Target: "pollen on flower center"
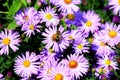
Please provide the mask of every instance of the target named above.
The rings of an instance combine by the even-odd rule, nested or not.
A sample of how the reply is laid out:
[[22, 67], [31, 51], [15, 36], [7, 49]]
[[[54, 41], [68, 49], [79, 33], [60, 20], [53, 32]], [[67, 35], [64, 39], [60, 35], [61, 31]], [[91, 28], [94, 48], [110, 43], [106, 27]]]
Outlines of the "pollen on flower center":
[[34, 30], [34, 25], [32, 23], [29, 27], [30, 30]]
[[111, 61], [109, 60], [105, 60], [105, 64], [107, 65], [110, 65], [111, 63]]
[[4, 45], [9, 45], [10, 43], [10, 39], [8, 38], [4, 38], [2, 41]]
[[57, 42], [60, 41], [61, 37], [60, 32], [55, 33], [57, 34], [53, 34], [52, 39], [52, 40]]
[[117, 32], [113, 30], [111, 31], [109, 31], [108, 35], [110, 36], [108, 37], [115, 38], [117, 36]]
[[102, 42], [100, 42], [100, 45], [104, 47], [107, 45]]
[[54, 51], [51, 47], [48, 51], [51, 53], [55, 52]]
[[92, 26], [92, 22], [88, 20], [85, 24], [87, 27], [91, 27]]
[[68, 19], [70, 20], [74, 20], [75, 17], [74, 14], [68, 14]]
[[27, 68], [28, 67], [29, 67], [31, 63], [30, 62], [29, 60], [25, 60], [24, 62], [23, 60], [23, 66]]
[[100, 74], [103, 73], [103, 68], [101, 68], [103, 67], [99, 68], [99, 72]]
[[120, 5], [120, 0], [118, 0], [118, 4]]
[[69, 4], [73, 1], [71, 0], [64, 0], [64, 2], [67, 4]]
[[78, 65], [79, 64], [75, 61], [73, 60], [69, 62], [69, 67], [72, 68], [72, 69], [77, 67]]
[[47, 74], [49, 74], [52, 70], [52, 68], [50, 68], [47, 70]]
[[83, 47], [82, 43], [81, 45], [80, 43], [77, 47], [78, 49], [82, 49]]
[[55, 75], [54, 80], [63, 80], [63, 75], [59, 73]]
[[24, 17], [23, 15], [23, 19], [26, 21], [28, 21], [29, 18], [26, 14]]
[[46, 13], [46, 17], [48, 20], [52, 19], [53, 16], [52, 15], [48, 13], [47, 15]]

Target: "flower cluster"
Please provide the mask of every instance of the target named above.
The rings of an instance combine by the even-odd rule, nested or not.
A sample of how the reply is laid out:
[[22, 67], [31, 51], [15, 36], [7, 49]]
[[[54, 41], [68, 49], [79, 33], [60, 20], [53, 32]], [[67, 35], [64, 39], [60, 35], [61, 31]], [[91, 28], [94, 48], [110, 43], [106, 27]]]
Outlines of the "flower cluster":
[[[0, 55], [14, 55], [9, 52], [14, 52], [14, 53], [18, 51], [19, 53], [15, 59], [13, 69], [16, 74], [21, 78], [24, 80], [27, 80], [32, 78], [35, 77], [35, 79], [46, 80], [76, 80], [81, 79], [90, 74], [93, 75], [93, 72], [96, 78], [101, 80], [111, 79], [110, 75], [115, 75], [114, 71], [119, 70], [119, 66], [116, 60], [115, 60], [118, 55], [117, 48], [117, 47], [120, 42], [120, 25], [112, 22], [107, 22], [101, 23], [102, 18], [93, 10], [83, 11], [82, 12], [78, 6], [80, 3], [81, 5], [82, 0], [48, 0], [48, 2], [45, 0], [40, 0], [39, 3], [41, 3], [41, 7], [37, 10], [33, 7], [29, 7], [22, 9], [21, 9], [15, 14], [14, 18], [18, 27], [19, 25], [18, 30], [12, 30], [4, 29], [0, 34]], [[30, 47], [35, 48], [31, 45], [35, 42], [34, 41], [43, 46], [36, 46], [38, 50], [36, 50], [36, 47], [33, 52], [26, 50], [28, 51], [20, 52], [20, 46], [24, 43], [23, 36], [29, 40], [31, 39], [33, 40]], [[120, 0], [109, 0], [108, 5], [112, 5], [113, 6], [109, 9], [114, 9], [113, 12], [115, 15], [120, 14], [119, 12], [120, 8]], [[41, 39], [38, 41], [33, 39], [36, 37]]]

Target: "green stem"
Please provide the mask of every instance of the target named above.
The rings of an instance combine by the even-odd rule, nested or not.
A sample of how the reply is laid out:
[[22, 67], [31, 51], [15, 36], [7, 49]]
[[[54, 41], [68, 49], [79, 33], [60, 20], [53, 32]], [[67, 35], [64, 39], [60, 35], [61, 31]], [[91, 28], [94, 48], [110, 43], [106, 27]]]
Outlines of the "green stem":
[[0, 13], [4, 14], [8, 14], [10, 12], [6, 12], [0, 11]]

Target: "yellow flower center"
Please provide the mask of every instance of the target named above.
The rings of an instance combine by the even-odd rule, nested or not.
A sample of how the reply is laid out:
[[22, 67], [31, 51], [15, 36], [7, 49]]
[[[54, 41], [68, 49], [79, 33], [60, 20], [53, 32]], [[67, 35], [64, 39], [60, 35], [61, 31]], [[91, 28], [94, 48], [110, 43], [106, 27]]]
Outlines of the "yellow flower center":
[[103, 73], [103, 68], [101, 68], [103, 67], [99, 68], [99, 72], [100, 74]]
[[29, 60], [25, 60], [24, 62], [23, 60], [23, 66], [27, 68], [28, 67], [29, 67], [31, 63], [30, 62]]
[[2, 41], [4, 45], [9, 45], [10, 43], [10, 39], [8, 38], [4, 38]]
[[74, 67], [75, 69], [78, 65], [78, 62], [77, 62], [73, 60], [69, 62], [69, 67], [73, 69]]
[[71, 0], [64, 0], [64, 2], [67, 4], [69, 4], [73, 1]]
[[111, 63], [111, 61], [109, 60], [105, 60], [105, 64], [107, 65], [110, 65]]
[[81, 45], [80, 43], [77, 47], [78, 49], [82, 49], [83, 47], [82, 43]]
[[68, 19], [70, 20], [74, 20], [75, 17], [74, 14], [68, 14]]
[[23, 19], [26, 21], [28, 21], [29, 18], [26, 14], [24, 17], [23, 15]]
[[63, 80], [63, 75], [59, 73], [55, 75], [54, 80]]
[[117, 36], [117, 32], [113, 30], [111, 32], [110, 30], [108, 34], [110, 38], [115, 38]]
[[69, 36], [67, 37], [71, 40], [75, 39], [71, 36]]
[[100, 42], [100, 45], [104, 47], [107, 45], [102, 42]]
[[51, 47], [48, 51], [51, 53], [55, 52], [54, 51]]
[[52, 39], [52, 40], [57, 42], [60, 41], [61, 37], [59, 30], [56, 34], [53, 34]]
[[85, 24], [87, 27], [91, 27], [92, 26], [92, 22], [88, 20]]
[[30, 30], [34, 30], [34, 25], [32, 23], [29, 27]]
[[48, 13], [47, 15], [46, 13], [46, 17], [48, 20], [52, 19], [53, 16], [52, 15]]
[[118, 0], [118, 4], [120, 5], [120, 0]]
[[43, 67], [43, 65], [46, 63], [42, 62], [40, 62], [42, 63], [38, 66]]
[[47, 70], [47, 74], [49, 74], [52, 70], [52, 68], [50, 68]]

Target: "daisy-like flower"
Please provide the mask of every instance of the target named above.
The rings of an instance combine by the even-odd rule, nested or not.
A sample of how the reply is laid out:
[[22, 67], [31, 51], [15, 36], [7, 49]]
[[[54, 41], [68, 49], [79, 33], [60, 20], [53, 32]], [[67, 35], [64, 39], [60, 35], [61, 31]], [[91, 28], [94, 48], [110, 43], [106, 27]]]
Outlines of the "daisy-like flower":
[[105, 55], [101, 56], [101, 58], [98, 58], [98, 60], [97, 64], [104, 69], [106, 69], [107, 70], [110, 65], [114, 70], [118, 69], [117, 65], [118, 66], [117, 62], [115, 62], [114, 57], [114, 56], [103, 54]]
[[44, 22], [46, 22], [46, 26], [48, 27], [53, 26], [55, 26], [59, 24], [59, 19], [56, 13], [55, 14], [56, 11], [52, 8], [48, 7], [44, 10], [42, 10], [38, 13], [40, 13], [41, 23]]
[[54, 68], [56, 67], [58, 62], [56, 61], [55, 60], [52, 56], [52, 58], [48, 58], [44, 60], [41, 61], [39, 72], [41, 73], [39, 73], [37, 78], [41, 78], [41, 80], [49, 80], [49, 75], [53, 69]]
[[68, 14], [73, 14], [73, 13], [78, 11], [79, 9], [80, 8], [76, 5], [81, 3], [81, 0], [57, 0], [57, 2], [55, 4], [60, 8], [58, 9]]
[[119, 32], [120, 28], [120, 25], [117, 26], [112, 23], [105, 23], [104, 25], [105, 29], [101, 32], [105, 35], [102, 37], [104, 42], [105, 42], [112, 47], [113, 47], [119, 43], [120, 41], [120, 30]]
[[2, 31], [0, 34], [0, 55], [4, 54], [8, 54], [9, 52], [9, 46], [15, 53], [19, 48], [18, 47], [20, 44], [19, 45], [20, 41], [19, 34], [18, 33], [11, 30], [4, 30], [6, 31]]
[[62, 60], [60, 63], [65, 65], [70, 71], [70, 75], [71, 73], [70, 77], [71, 79], [69, 80], [74, 80], [75, 77], [76, 79], [80, 77], [81, 76], [83, 76], [83, 74], [86, 74], [88, 70], [89, 66], [88, 64], [89, 64], [87, 59], [82, 55], [81, 56], [78, 54], [73, 54], [72, 56], [72, 54], [69, 56], [67, 56], [68, 60], [66, 59]]
[[83, 33], [78, 30], [71, 30], [68, 36], [68, 38], [70, 41], [74, 41], [76, 39], [80, 39], [82, 35], [82, 34]]
[[20, 56], [17, 57], [15, 61], [14, 68], [14, 72], [15, 70], [16, 74], [20, 75], [21, 77], [25, 77], [29, 78], [32, 74], [37, 74], [38, 72], [40, 62], [38, 62], [36, 61], [40, 58], [33, 52], [31, 53], [28, 51], [27, 50], [24, 57], [24, 55]]
[[103, 75], [107, 77], [108, 79], [110, 72], [107, 68], [107, 70], [99, 66], [97, 67], [95, 67], [95, 76], [98, 77], [100, 78], [98, 79], [102, 79], [102, 77]]
[[107, 54], [108, 55], [114, 52], [115, 51], [111, 49], [107, 44], [103, 42], [102, 36], [104, 36], [100, 31], [99, 33], [95, 33], [94, 36], [94, 38], [92, 42], [93, 43], [91, 44], [96, 46], [92, 46], [92, 50], [93, 48], [95, 50], [97, 55], [102, 56], [103, 54]]
[[24, 24], [24, 23], [30, 21], [28, 20], [33, 20], [37, 22], [41, 21], [40, 20], [39, 15], [37, 11], [38, 10], [36, 10], [32, 7], [28, 7], [30, 8], [26, 8], [23, 12], [22, 10], [18, 11], [19, 12], [15, 15], [14, 19], [15, 18], [17, 25], [21, 25], [20, 26]]
[[120, 0], [109, 0], [108, 5], [111, 5], [110, 9], [113, 9], [113, 12], [115, 15], [119, 13], [120, 16]]
[[43, 31], [42, 35], [45, 37], [43, 41], [42, 42], [47, 45], [44, 47], [48, 49], [47, 50], [51, 49], [55, 51], [55, 52], [59, 52], [64, 50], [65, 49], [69, 46], [69, 41], [67, 37], [68, 37], [68, 35], [67, 31], [65, 32], [64, 33], [64, 29], [61, 25], [57, 30], [57, 27], [51, 27], [53, 28], [49, 27], [48, 29], [46, 28], [44, 33]]
[[80, 38], [74, 42], [73, 47], [75, 49], [75, 53], [81, 53], [79, 54], [85, 53], [89, 53], [88, 49], [89, 51], [89, 44], [86, 39], [81, 37], [82, 38]]
[[35, 31], [40, 32], [39, 28], [40, 30], [40, 26], [36, 24], [38, 24], [38, 23], [32, 20], [31, 20], [29, 21], [24, 24], [23, 24], [22, 28], [22, 32], [23, 30], [25, 35], [26, 33], [26, 36], [30, 37], [32, 33], [34, 36], [35, 32]]
[[83, 13], [84, 18], [86, 18], [86, 22], [84, 24], [82, 21], [82, 27], [79, 28], [86, 33], [90, 33], [89, 32], [93, 33], [99, 29], [98, 25], [99, 27], [100, 25], [100, 20], [99, 15], [98, 15], [93, 11], [88, 11], [85, 13]]
[[49, 79], [46, 80], [71, 80], [70, 77], [69, 69], [65, 66], [63, 65], [58, 64], [60, 65], [58, 65], [55, 67], [53, 69], [49, 75]]
[[76, 12], [72, 13], [74, 14], [69, 14], [67, 15], [67, 19], [65, 21], [68, 26], [74, 25], [78, 27], [81, 26], [82, 26], [81, 20], [82, 21], [86, 20], [83, 18], [83, 14], [79, 11]]

